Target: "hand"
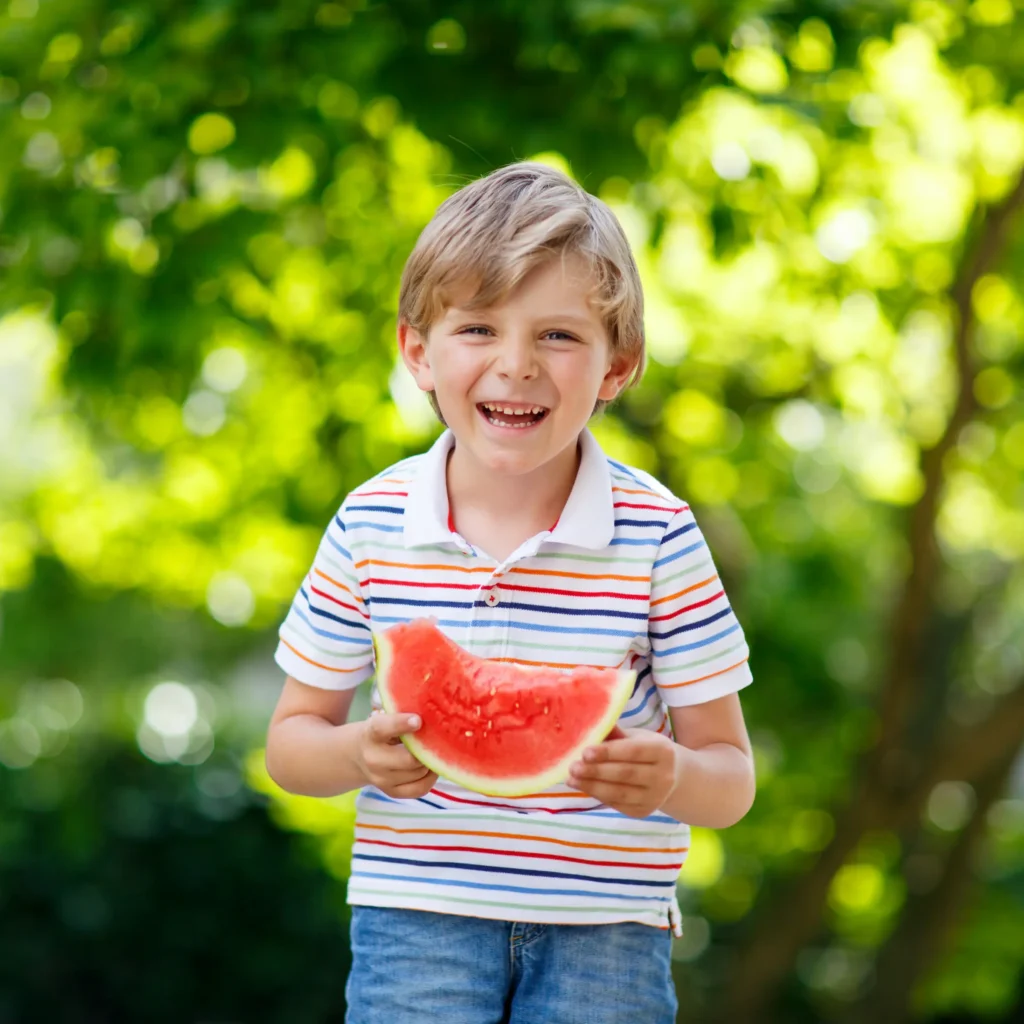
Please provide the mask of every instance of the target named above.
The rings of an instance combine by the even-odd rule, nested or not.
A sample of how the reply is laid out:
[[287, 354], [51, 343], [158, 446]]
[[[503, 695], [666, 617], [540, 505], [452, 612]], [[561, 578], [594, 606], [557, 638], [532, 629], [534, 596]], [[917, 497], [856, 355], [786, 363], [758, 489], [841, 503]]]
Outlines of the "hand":
[[581, 759], [570, 767], [569, 782], [594, 798], [630, 817], [644, 818], [661, 808], [676, 786], [679, 752], [683, 749], [667, 736], [645, 729], [622, 729], [616, 726], [603, 743], [585, 749]]
[[356, 752], [356, 759], [367, 781], [390, 797], [406, 799], [421, 797], [429, 791], [437, 780], [437, 775], [425, 767], [401, 742], [400, 734], [416, 731], [422, 723], [418, 716], [405, 714], [373, 714], [364, 722]]

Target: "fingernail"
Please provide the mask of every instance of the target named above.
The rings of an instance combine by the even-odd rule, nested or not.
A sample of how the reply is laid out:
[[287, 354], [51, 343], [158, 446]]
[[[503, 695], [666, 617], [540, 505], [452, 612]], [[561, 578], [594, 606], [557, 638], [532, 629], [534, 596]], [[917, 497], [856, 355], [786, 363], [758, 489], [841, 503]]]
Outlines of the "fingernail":
[[591, 750], [586, 750], [583, 755], [584, 760], [588, 762], [592, 762], [595, 760], [596, 756], [595, 752]]
[[415, 715], [411, 715], [408, 720], [408, 724], [409, 728], [414, 729], [418, 729], [421, 724], [421, 720], [419, 716]]

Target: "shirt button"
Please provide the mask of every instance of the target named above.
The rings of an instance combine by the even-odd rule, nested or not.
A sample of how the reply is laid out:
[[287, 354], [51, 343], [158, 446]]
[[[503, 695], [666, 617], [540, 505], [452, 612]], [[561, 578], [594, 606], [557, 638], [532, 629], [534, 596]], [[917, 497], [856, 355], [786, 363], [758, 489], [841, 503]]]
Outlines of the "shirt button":
[[500, 598], [497, 589], [492, 589], [485, 598], [485, 602], [488, 606], [493, 607], [499, 603]]

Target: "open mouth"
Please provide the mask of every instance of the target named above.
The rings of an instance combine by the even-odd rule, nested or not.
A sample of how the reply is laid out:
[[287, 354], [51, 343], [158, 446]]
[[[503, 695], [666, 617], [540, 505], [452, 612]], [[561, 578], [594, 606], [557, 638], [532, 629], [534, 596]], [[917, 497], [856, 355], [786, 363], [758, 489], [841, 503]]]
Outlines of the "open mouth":
[[543, 407], [534, 405], [496, 403], [486, 402], [478, 403], [477, 407], [481, 414], [490, 423], [495, 426], [516, 429], [524, 429], [537, 424], [545, 418], [549, 410]]

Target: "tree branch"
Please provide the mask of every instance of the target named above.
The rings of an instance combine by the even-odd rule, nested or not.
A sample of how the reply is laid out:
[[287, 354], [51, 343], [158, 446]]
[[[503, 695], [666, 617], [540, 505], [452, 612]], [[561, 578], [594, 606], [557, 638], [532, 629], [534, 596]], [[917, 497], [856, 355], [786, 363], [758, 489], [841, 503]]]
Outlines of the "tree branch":
[[959, 372], [959, 388], [954, 410], [939, 443], [921, 454], [924, 489], [908, 520], [911, 567], [893, 617], [889, 659], [883, 675], [876, 742], [858, 764], [856, 791], [837, 816], [834, 836], [809, 872], [783, 885], [777, 897], [759, 912], [748, 942], [739, 950], [733, 972], [734, 981], [723, 998], [722, 1017], [736, 1024], [765, 1019], [765, 1011], [790, 973], [799, 950], [817, 934], [832, 877], [856, 847], [864, 833], [893, 817], [893, 804], [902, 803], [906, 812], [921, 799], [920, 770], [907, 746], [911, 712], [923, 688], [925, 628], [934, 607], [933, 596], [941, 560], [935, 530], [945, 456], [976, 409], [974, 393], [975, 370], [968, 346], [974, 323], [971, 299], [975, 283], [995, 266], [1001, 256], [1014, 218], [1024, 205], [1024, 173], [1002, 203], [989, 209], [982, 220], [974, 245], [965, 256], [950, 295], [959, 315], [953, 343]]
[[866, 1020], [893, 1021], [909, 1019], [910, 1001], [915, 984], [932, 969], [952, 940], [965, 910], [974, 882], [971, 866], [986, 831], [987, 812], [1004, 791], [1017, 751], [1004, 751], [975, 786], [976, 804], [972, 817], [943, 858], [939, 877], [929, 891], [913, 895], [908, 900], [897, 927], [880, 951], [876, 960], [875, 983], [864, 999], [850, 1008], [846, 1018], [850, 1024]]

